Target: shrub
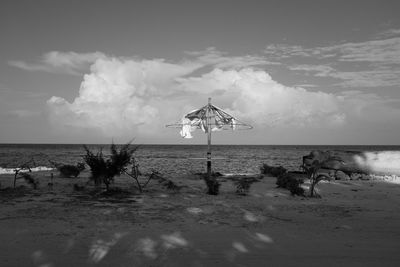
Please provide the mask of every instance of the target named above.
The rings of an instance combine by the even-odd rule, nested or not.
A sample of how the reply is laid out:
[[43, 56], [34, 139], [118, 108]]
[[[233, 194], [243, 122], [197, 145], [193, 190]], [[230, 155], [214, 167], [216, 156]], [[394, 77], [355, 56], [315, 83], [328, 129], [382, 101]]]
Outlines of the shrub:
[[270, 166], [267, 164], [263, 164], [261, 168], [260, 167], [261, 173], [261, 174], [270, 175], [274, 177], [277, 177], [287, 172], [287, 171], [284, 167], [280, 166], [276, 167], [274, 166]]
[[202, 177], [206, 184], [207, 188], [207, 193], [211, 195], [218, 195], [219, 193], [219, 187], [222, 185], [217, 181], [217, 177], [221, 177], [223, 175], [219, 172], [211, 172], [211, 173], [210, 177], [207, 173], [199, 173]]
[[211, 195], [218, 195], [219, 193], [219, 189], [221, 184], [217, 181], [215, 177], [210, 177], [212, 178], [205, 178], [205, 181], [208, 189], [207, 193]]
[[303, 182], [303, 181], [295, 179], [292, 179], [288, 184], [288, 188], [292, 195], [295, 195], [304, 196], [305, 190], [304, 192], [304, 188], [301, 187], [301, 185]]
[[246, 195], [249, 193], [251, 185], [255, 182], [258, 182], [259, 180], [259, 179], [252, 177], [246, 177], [242, 178], [237, 179], [239, 180], [234, 181], [234, 183], [236, 186], [236, 193], [240, 195]]
[[132, 155], [138, 148], [138, 146], [131, 147], [131, 141], [121, 147], [118, 151], [116, 144], [111, 144], [110, 150], [111, 154], [109, 158], [105, 159], [101, 149], [95, 154], [90, 151], [88, 147], [84, 145], [84, 148], [86, 152], [84, 159], [85, 163], [90, 167], [91, 175], [91, 179], [94, 180], [96, 186], [100, 186], [103, 182], [105, 185], [107, 190], [109, 190], [109, 186], [111, 182], [115, 176], [120, 176], [124, 172], [126, 172], [126, 166], [130, 163]]
[[106, 186], [108, 189], [108, 185], [113, 177], [110, 173], [110, 172], [107, 166], [108, 165], [106, 161], [103, 156], [102, 149], [98, 152], [95, 154], [89, 150], [88, 146], [84, 146], [85, 152], [86, 150], [86, 155], [84, 156], [84, 160], [86, 164], [90, 167], [91, 175], [90, 179], [91, 178], [94, 182], [96, 186], [100, 186], [103, 182]]
[[277, 187], [288, 189], [291, 193], [293, 195], [305, 196], [304, 195], [304, 189], [300, 186], [303, 182], [303, 180], [296, 177], [296, 176], [289, 172], [290, 173], [285, 173], [277, 177]]
[[319, 172], [324, 164], [331, 161], [343, 162], [343, 161], [337, 158], [333, 157], [328, 157], [321, 161], [317, 160], [315, 160], [307, 164], [303, 164], [301, 167], [304, 169], [310, 180], [310, 197], [320, 197], [315, 190], [315, 187], [320, 181], [325, 179], [330, 180], [331, 178], [328, 174]]
[[61, 165], [57, 167], [58, 171], [60, 172], [60, 176], [63, 177], [67, 178], [72, 177], [77, 177], [80, 173], [82, 171], [86, 168], [85, 167], [84, 163], [79, 163], [75, 166], [76, 165], [71, 165], [65, 164], [67, 165]]

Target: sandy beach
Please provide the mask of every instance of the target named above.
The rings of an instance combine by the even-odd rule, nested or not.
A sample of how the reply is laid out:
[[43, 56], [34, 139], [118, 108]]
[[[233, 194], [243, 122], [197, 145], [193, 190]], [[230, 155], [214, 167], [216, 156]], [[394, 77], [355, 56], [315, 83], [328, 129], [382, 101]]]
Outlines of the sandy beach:
[[222, 185], [218, 196], [207, 195], [204, 182], [199, 175], [185, 175], [167, 178], [182, 186], [179, 192], [164, 188], [156, 181], [151, 181], [143, 194], [139, 194], [133, 187], [134, 181], [126, 177], [117, 178], [112, 186], [126, 189], [124, 194], [110, 196], [89, 194], [94, 186], [88, 185], [84, 191], [75, 191], [72, 184], [85, 185], [89, 174], [84, 172], [79, 178], [60, 178], [55, 176], [52, 189], [47, 186], [50, 176], [49, 172], [34, 173], [40, 181], [40, 187], [35, 191], [22, 181], [17, 182], [18, 190], [4, 189], [12, 185], [13, 175], [1, 175], [0, 180], [2, 187], [0, 198], [1, 213], [0, 218], [0, 266], [39, 266], [43, 267], [58, 266], [400, 266], [400, 255], [398, 245], [400, 238], [400, 185], [379, 181], [338, 181], [321, 183], [317, 187], [322, 198], [293, 197], [287, 190], [276, 188], [276, 178], [265, 176], [258, 182], [253, 184], [247, 196], [238, 195], [230, 177], [219, 178]]

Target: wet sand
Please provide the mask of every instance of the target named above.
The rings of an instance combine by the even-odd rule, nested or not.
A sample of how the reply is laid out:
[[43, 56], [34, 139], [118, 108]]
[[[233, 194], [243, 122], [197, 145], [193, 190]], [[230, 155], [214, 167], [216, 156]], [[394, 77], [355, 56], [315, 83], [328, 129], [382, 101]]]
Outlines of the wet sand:
[[[400, 250], [398, 246], [400, 239], [400, 186], [379, 181], [342, 181], [323, 183], [317, 186], [322, 199], [289, 196], [289, 191], [275, 188], [275, 178], [265, 177], [259, 182], [252, 185], [249, 196], [236, 195], [234, 185], [229, 179], [223, 178], [220, 195], [212, 196], [205, 194], [205, 183], [197, 176], [168, 177], [176, 183], [184, 186], [178, 193], [161, 187], [156, 181], [152, 181], [143, 194], [134, 193], [123, 197], [93, 197], [84, 192], [73, 191], [73, 183], [84, 185], [88, 177], [75, 179], [55, 178], [53, 188], [47, 188], [49, 173], [44, 172], [36, 175], [42, 183], [38, 190], [28, 189], [12, 193], [3, 187], [11, 186], [12, 176], [2, 175], [0, 179], [3, 189], [0, 195], [0, 266], [216, 266], [400, 266]], [[114, 186], [130, 188], [134, 182], [123, 177], [118, 179]], [[22, 185], [24, 181], [18, 181], [18, 185]]]

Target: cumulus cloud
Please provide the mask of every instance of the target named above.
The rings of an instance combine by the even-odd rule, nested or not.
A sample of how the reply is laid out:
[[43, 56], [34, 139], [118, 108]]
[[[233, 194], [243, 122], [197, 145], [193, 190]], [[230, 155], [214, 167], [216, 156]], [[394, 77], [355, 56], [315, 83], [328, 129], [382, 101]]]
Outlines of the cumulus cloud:
[[321, 92], [311, 92], [299, 87], [287, 87], [273, 80], [269, 74], [264, 71], [251, 69], [246, 68], [238, 71], [234, 70], [225, 71], [216, 69], [199, 77], [195, 77], [180, 79], [181, 85], [188, 90], [199, 91], [205, 88], [207, 93], [221, 95], [229, 111], [233, 112], [244, 118], [248, 119], [254, 122], [258, 125], [269, 126], [311, 126], [321, 125], [328, 126], [332, 124], [340, 124], [344, 122], [345, 116], [340, 110], [340, 99], [333, 95]]
[[90, 68], [90, 73], [85, 75], [81, 84], [78, 96], [71, 102], [59, 97], [54, 96], [47, 101], [53, 123], [76, 127], [98, 129], [106, 136], [130, 136], [138, 134], [150, 136], [159, 134], [166, 124], [177, 120], [186, 113], [205, 104], [209, 96], [215, 100], [217, 105], [244, 120], [253, 124], [257, 127], [278, 126], [292, 126], [296, 127], [313, 126], [328, 126], [332, 127], [344, 124], [347, 115], [341, 110], [342, 98], [322, 92], [312, 92], [300, 87], [287, 87], [273, 80], [269, 74], [262, 70], [257, 70], [250, 68], [245, 68], [238, 70], [226, 70], [217, 68], [201, 75], [195, 75], [196, 71], [203, 66], [196, 61], [190, 62], [171, 63], [160, 59], [148, 60], [124, 59], [112, 57], [105, 57], [96, 60]]
[[385, 97], [372, 93], [367, 93], [355, 90], [353, 91], [346, 91], [341, 93], [338, 97], [342, 98], [343, 102], [343, 108], [351, 119], [352, 118], [357, 122], [372, 130], [380, 129], [385, 125], [388, 127], [398, 124], [398, 119], [400, 116], [400, 100], [396, 98]]
[[90, 65], [96, 61], [97, 59], [107, 57], [102, 53], [99, 52], [87, 53], [65, 52], [55, 51], [50, 52], [46, 53], [40, 58], [39, 63], [28, 63], [24, 61], [12, 60], [8, 62], [9, 65], [15, 67], [25, 70], [30, 71], [41, 71], [54, 73], [61, 72], [78, 75]]
[[170, 90], [175, 85], [174, 81], [175, 77], [184, 76], [197, 68], [197, 64], [186, 63], [178, 64], [167, 63], [162, 60], [148, 60], [138, 61], [126, 59], [111, 58], [98, 59], [91, 67], [91, 73], [84, 76], [79, 92], [79, 96], [71, 103], [62, 98], [54, 96], [47, 101], [53, 121], [57, 123], [60, 119], [62, 124], [71, 126], [95, 128], [101, 130], [108, 136], [114, 136], [127, 131], [140, 130], [150, 132], [154, 129], [154, 125], [161, 125], [160, 118], [166, 115], [170, 108], [164, 105], [174, 104], [165, 100], [178, 91]]

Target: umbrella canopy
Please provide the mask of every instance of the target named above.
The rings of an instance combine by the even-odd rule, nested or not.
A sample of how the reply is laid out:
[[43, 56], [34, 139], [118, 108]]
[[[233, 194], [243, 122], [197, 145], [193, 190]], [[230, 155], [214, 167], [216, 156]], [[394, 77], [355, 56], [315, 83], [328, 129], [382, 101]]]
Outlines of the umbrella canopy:
[[208, 133], [210, 129], [211, 131], [230, 130], [239, 130], [250, 129], [254, 128], [250, 125], [242, 122], [233, 116], [216, 106], [211, 104], [211, 99], [209, 99], [209, 104], [199, 109], [194, 110], [190, 112], [183, 117], [181, 121], [173, 124], [166, 125], [166, 127], [170, 127], [181, 128], [180, 133], [182, 137], [187, 138], [192, 138], [191, 132], [195, 131], [197, 129], [201, 129], [203, 132]]
[[211, 98], [209, 98], [207, 105], [199, 109], [194, 110], [190, 112], [183, 117], [181, 121], [173, 124], [166, 125], [166, 127], [170, 127], [181, 128], [180, 133], [182, 137], [187, 138], [192, 138], [191, 132], [195, 131], [196, 129], [200, 129], [204, 132], [208, 134], [208, 141], [207, 164], [207, 173], [209, 178], [211, 175], [211, 132], [213, 131], [226, 130], [230, 129], [235, 130], [252, 129], [253, 127], [240, 121], [228, 113], [217, 107], [211, 104]]

